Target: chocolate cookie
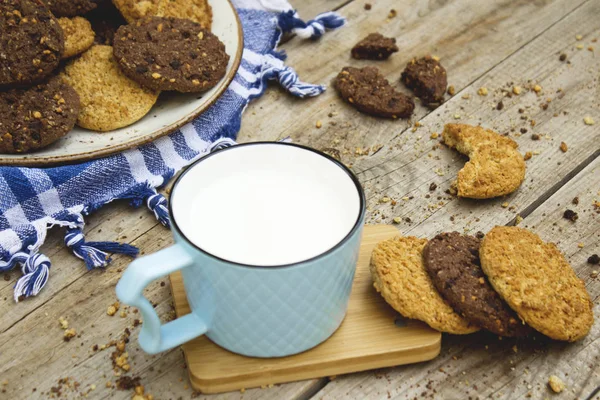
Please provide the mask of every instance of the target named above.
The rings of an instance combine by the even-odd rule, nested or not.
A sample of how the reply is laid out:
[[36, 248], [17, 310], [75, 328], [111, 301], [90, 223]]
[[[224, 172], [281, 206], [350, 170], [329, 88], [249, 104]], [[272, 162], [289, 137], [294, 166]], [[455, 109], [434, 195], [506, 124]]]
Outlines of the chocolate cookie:
[[97, 7], [97, 0], [42, 0], [48, 7], [53, 14], [58, 17], [70, 17], [83, 15]]
[[68, 133], [73, 127], [80, 109], [79, 97], [73, 88], [63, 82], [57, 77], [53, 77], [49, 82], [24, 89], [14, 89], [4, 92], [0, 92], [0, 153], [22, 153], [42, 148], [56, 141]]
[[517, 315], [501, 298], [493, 289], [482, 270], [479, 258], [479, 252], [480, 240], [475, 237], [460, 234], [456, 232], [438, 234], [424, 247], [423, 254], [425, 267], [436, 288], [453, 309], [472, 323], [498, 335], [507, 336], [523, 336], [529, 331]]
[[402, 82], [410, 89], [422, 100], [425, 105], [432, 106], [436, 106], [442, 103], [447, 87], [447, 76], [446, 71], [441, 64], [430, 56], [426, 56], [420, 59], [413, 58], [407, 65], [401, 76]]
[[148, 19], [120, 27], [116, 34], [114, 42], [114, 55], [122, 70], [127, 76], [146, 87], [156, 90], [187, 92], [203, 92], [215, 86], [225, 75], [229, 57], [225, 51], [225, 46], [215, 35], [204, 29], [197, 23], [188, 20], [171, 18], [152, 17]]
[[412, 99], [405, 95], [396, 91], [375, 67], [365, 67], [361, 69], [350, 67], [344, 67], [335, 80], [335, 85], [342, 98], [351, 104], [360, 111], [372, 115], [389, 118], [407, 118], [411, 116], [414, 110], [414, 103]]
[[388, 38], [378, 33], [372, 33], [359, 42], [352, 48], [351, 52], [352, 58], [358, 59], [383, 60], [389, 58], [389, 56], [399, 50], [396, 44], [396, 38]]
[[0, 6], [0, 86], [28, 84], [42, 81], [58, 66], [64, 47], [64, 41], [63, 32], [57, 21], [47, 8], [38, 0], [2, 0]]

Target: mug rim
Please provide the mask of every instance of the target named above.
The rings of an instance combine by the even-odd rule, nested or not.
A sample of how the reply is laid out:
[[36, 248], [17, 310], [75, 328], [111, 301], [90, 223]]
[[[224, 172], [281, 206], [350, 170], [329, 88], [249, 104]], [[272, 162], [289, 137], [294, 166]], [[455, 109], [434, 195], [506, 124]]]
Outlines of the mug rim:
[[[207, 256], [227, 264], [245, 268], [260, 269], [266, 270], [288, 268], [308, 263], [319, 259], [328, 255], [336, 250], [348, 241], [362, 226], [362, 222], [366, 213], [366, 202], [364, 190], [355, 174], [345, 165], [338, 160], [323, 152], [307, 146], [292, 143], [284, 142], [258, 141], [239, 144], [216, 150], [197, 160], [188, 166], [186, 170], [179, 175], [174, 182], [169, 195], [168, 207], [171, 223], [171, 228], [175, 231], [190, 245], [194, 248]], [[229, 260], [215, 255], [203, 249], [190, 240], [182, 231], [177, 224], [173, 211], [173, 196], [177, 186], [185, 175], [196, 165], [217, 154], [237, 148], [242, 147], [256, 146], [257, 145], [277, 145], [294, 147], [312, 152], [327, 159], [335, 164], [347, 174], [354, 184], [359, 196], [359, 212], [356, 220], [352, 228], [339, 242], [324, 252], [310, 258], [292, 263], [278, 265], [268, 266], [253, 265]]]

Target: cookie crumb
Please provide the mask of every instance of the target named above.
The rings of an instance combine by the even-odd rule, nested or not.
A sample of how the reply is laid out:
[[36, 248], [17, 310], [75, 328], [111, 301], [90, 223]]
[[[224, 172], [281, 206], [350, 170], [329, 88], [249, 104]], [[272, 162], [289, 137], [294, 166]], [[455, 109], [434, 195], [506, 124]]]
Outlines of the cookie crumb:
[[365, 11], [366, 9], [367, 11], [372, 9], [372, 5], [369, 3], [365, 3], [364, 7]]
[[431, 139], [437, 139], [439, 136], [440, 135], [436, 132], [433, 132], [430, 136]]
[[563, 218], [570, 220], [571, 222], [575, 222], [578, 218], [578, 214], [575, 211], [568, 209], [563, 213]]
[[578, 41], [582, 40], [583, 36], [581, 34], [577, 34], [575, 37], [577, 41], [578, 39]]
[[583, 118], [585, 125], [594, 125], [595, 123], [595, 122], [592, 117], [588, 116], [587, 116]]
[[477, 93], [481, 96], [487, 96], [488, 94], [488, 89], [486, 87], [483, 87], [479, 88]]
[[68, 342], [69, 341], [74, 337], [77, 335], [76, 331], [74, 328], [70, 328], [65, 330], [63, 336], [63, 340]]
[[525, 153], [524, 160], [526, 161], [532, 158], [532, 152], [529, 151]]
[[114, 316], [118, 310], [120, 306], [120, 302], [116, 302], [109, 306], [108, 307], [106, 313], [110, 316]]
[[517, 215], [516, 218], [515, 225], [519, 225], [523, 220], [523, 218], [519, 215]]
[[513, 86], [512, 92], [516, 95], [519, 95], [521, 92], [521, 87], [517, 86]]
[[455, 94], [455, 89], [453, 85], [450, 85], [447, 90], [447, 92], [450, 96], [454, 96]]
[[577, 205], [579, 204], [579, 199], [580, 198], [577, 197], [573, 198], [572, 203], [572, 204]]
[[562, 392], [565, 388], [566, 387], [564, 383], [561, 379], [554, 375], [551, 375], [548, 380], [548, 384], [552, 391], [556, 393], [558, 393]]
[[393, 217], [393, 222], [396, 224], [398, 224], [402, 222], [402, 218], [400, 217], [395, 217], [394, 219]]
[[592, 256], [588, 257], [587, 262], [588, 263], [594, 265], [599, 265], [600, 263], [600, 256], [597, 254], [593, 254]]
[[537, 93], [541, 92], [542, 89], [540, 85], [535, 85], [533, 88], [533, 90]]
[[397, 11], [395, 9], [391, 9], [389, 12], [388, 17], [388, 19], [391, 19], [396, 17], [397, 15]]
[[563, 62], [567, 59], [567, 55], [563, 53], [559, 56], [559, 60]]
[[429, 191], [435, 191], [437, 188], [437, 184], [433, 182], [432, 182], [429, 187]]
[[568, 147], [566, 143], [565, 142], [561, 142], [560, 146], [560, 150], [564, 153], [566, 153], [568, 151]]
[[68, 322], [65, 317], [60, 316], [58, 320], [60, 324], [62, 329], [65, 330], [69, 328], [69, 326]]
[[499, 111], [503, 109], [504, 107], [504, 105], [502, 101], [499, 101], [496, 106], [496, 110], [500, 110]]
[[583, 44], [580, 44], [576, 45], [576, 47], [578, 50], [582, 50], [584, 47], [584, 45]]
[[322, 126], [322, 122], [321, 120], [317, 120], [315, 125], [317, 129], [320, 129]]
[[538, 134], [532, 134], [531, 137], [532, 140], [537, 141], [541, 139], [540, 135]]

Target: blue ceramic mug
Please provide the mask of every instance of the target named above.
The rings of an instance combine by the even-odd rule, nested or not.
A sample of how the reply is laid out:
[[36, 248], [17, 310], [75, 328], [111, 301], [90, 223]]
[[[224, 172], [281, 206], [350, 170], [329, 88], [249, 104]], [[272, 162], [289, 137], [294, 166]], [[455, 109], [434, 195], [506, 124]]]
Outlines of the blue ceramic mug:
[[[121, 302], [140, 308], [144, 320], [138, 340], [142, 349], [151, 354], [165, 351], [204, 334], [223, 348], [242, 355], [258, 357], [281, 357], [305, 351], [323, 342], [337, 330], [345, 316], [355, 271], [365, 214], [365, 198], [360, 184], [350, 170], [334, 158], [310, 148], [288, 143], [259, 142], [239, 145], [215, 152], [197, 161], [178, 178], [171, 191], [170, 208], [175, 244], [154, 254], [137, 259], [127, 269], [115, 289]], [[162, 325], [151, 303], [141, 293], [150, 282], [179, 270], [180, 269], [192, 313]]]

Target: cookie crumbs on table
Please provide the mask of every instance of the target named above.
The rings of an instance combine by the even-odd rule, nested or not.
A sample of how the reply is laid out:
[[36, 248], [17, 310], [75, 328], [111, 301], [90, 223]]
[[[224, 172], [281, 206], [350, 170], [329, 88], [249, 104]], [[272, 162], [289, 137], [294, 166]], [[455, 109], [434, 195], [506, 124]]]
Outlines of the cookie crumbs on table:
[[548, 379], [548, 385], [553, 392], [556, 393], [561, 393], [566, 387], [566, 386], [562, 380], [558, 377], [554, 375], [551, 375]]
[[568, 220], [572, 222], [575, 222], [579, 218], [578, 213], [572, 210], [568, 209], [566, 210], [565, 210], [563, 214], [563, 218]]

